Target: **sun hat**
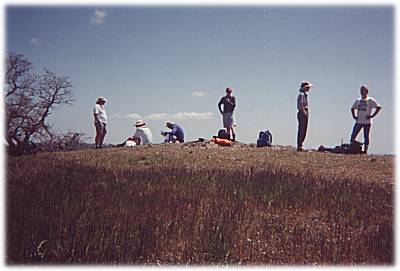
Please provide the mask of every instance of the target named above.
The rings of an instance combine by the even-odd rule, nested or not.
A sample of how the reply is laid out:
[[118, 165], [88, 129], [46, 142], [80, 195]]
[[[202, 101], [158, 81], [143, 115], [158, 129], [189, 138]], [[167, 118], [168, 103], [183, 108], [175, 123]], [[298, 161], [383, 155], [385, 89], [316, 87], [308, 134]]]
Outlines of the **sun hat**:
[[98, 101], [102, 101], [106, 102], [107, 101], [105, 97], [101, 96], [96, 100]]
[[300, 86], [300, 90], [304, 89], [306, 87], [311, 87], [315, 86], [308, 81], [302, 81], [301, 85]]
[[144, 121], [143, 120], [140, 120], [136, 121], [137, 122], [133, 125], [137, 127], [146, 125]]

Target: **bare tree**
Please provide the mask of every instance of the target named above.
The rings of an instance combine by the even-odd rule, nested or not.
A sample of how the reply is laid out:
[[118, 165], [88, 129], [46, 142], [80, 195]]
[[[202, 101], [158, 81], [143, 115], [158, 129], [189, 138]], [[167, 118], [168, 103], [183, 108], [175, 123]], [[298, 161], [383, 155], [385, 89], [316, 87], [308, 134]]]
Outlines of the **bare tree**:
[[32, 74], [32, 63], [22, 55], [14, 54], [9, 54], [7, 58], [6, 84], [5, 91], [7, 141], [10, 147], [15, 148], [24, 148], [33, 140], [40, 142], [47, 140], [52, 140], [53, 136], [51, 129], [51, 125], [47, 123], [47, 119], [58, 106], [65, 104], [71, 104], [73, 101], [72, 85], [68, 77], [60, 77], [45, 68], [43, 75]]

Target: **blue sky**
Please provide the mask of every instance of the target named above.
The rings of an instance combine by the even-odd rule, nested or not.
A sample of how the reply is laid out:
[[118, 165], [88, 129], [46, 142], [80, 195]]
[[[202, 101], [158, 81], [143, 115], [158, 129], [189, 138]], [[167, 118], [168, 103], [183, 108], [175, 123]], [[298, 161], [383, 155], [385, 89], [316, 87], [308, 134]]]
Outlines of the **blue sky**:
[[59, 108], [50, 120], [58, 130], [81, 130], [92, 140], [94, 133], [92, 110], [97, 96], [107, 96], [106, 108], [109, 118], [109, 131], [105, 143], [119, 143], [134, 132], [133, 123], [139, 118], [144, 119], [152, 130], [156, 143], [162, 140], [160, 134], [166, 120], [174, 120], [183, 126], [188, 141], [200, 137], [211, 138], [223, 125], [216, 105], [228, 86], [232, 88], [237, 101], [237, 140], [247, 143], [255, 143], [259, 131], [269, 129], [274, 137], [274, 144], [295, 145], [297, 131], [296, 100], [301, 80], [309, 80], [317, 86], [309, 94], [310, 120], [305, 148], [316, 148], [320, 145], [333, 146], [340, 144], [341, 139], [348, 142], [353, 123], [349, 109], [359, 94], [359, 88], [364, 82], [370, 86], [370, 94], [382, 104], [384, 110], [375, 118], [371, 133], [370, 153], [394, 153], [395, 112], [394, 107], [394, 6], [271, 6], [267, 5], [251, 6], [237, 6], [63, 6], [6, 6], [6, 51], [23, 54], [31, 60], [39, 73], [45, 67], [61, 75], [69, 76], [74, 86], [75, 102], [72, 106]]

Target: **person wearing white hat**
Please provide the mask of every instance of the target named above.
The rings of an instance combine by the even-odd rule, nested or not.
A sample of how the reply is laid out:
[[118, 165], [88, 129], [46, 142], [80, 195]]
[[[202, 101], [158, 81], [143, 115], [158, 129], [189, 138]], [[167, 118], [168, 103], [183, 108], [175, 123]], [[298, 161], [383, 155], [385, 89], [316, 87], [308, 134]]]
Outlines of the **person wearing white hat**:
[[96, 104], [93, 110], [94, 116], [94, 123], [96, 131], [95, 141], [96, 149], [103, 148], [103, 144], [104, 138], [107, 132], [106, 130], [107, 122], [107, 115], [105, 110], [104, 105], [107, 100], [103, 97], [102, 96], [97, 99]]
[[132, 147], [138, 145], [144, 145], [151, 144], [153, 139], [152, 133], [150, 129], [146, 126], [146, 124], [143, 120], [139, 120], [133, 125], [137, 128], [136, 129], [135, 133], [125, 141], [122, 143], [115, 146], [118, 147]]
[[152, 133], [150, 129], [146, 126], [146, 124], [143, 120], [139, 120], [135, 122], [136, 130], [133, 136], [132, 137], [136, 142], [139, 146], [141, 144], [144, 145], [151, 144], [153, 139]]
[[[355, 124], [352, 131], [350, 142], [353, 143], [355, 140], [359, 132], [363, 129], [364, 135], [364, 153], [368, 153], [369, 141], [369, 134], [372, 122], [372, 118], [373, 118], [378, 114], [382, 107], [377, 101], [377, 100], [373, 98], [368, 96], [369, 89], [367, 85], [362, 85], [360, 89], [361, 98], [356, 99], [356, 100], [351, 108], [351, 113], [354, 120], [356, 120]], [[373, 108], [375, 108], [375, 113], [371, 114]], [[357, 115], [355, 114], [357, 110]]]
[[309, 92], [311, 87], [315, 85], [312, 84], [308, 81], [303, 81], [301, 84], [299, 91], [300, 92], [297, 99], [297, 107], [298, 111], [297, 116], [298, 122], [297, 145], [297, 151], [303, 151], [303, 143], [306, 137], [308, 123], [309, 115], [308, 103], [307, 92]]

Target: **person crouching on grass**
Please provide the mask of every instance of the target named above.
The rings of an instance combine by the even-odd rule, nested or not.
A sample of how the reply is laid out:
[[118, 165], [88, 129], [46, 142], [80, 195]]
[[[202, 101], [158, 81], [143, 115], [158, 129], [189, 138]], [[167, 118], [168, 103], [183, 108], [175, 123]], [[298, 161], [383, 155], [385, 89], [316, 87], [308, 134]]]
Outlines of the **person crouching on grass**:
[[106, 99], [103, 97], [99, 97], [96, 102], [96, 104], [93, 111], [94, 115], [94, 123], [96, 131], [95, 141], [96, 149], [100, 149], [103, 148], [103, 144], [104, 138], [107, 132], [106, 130], [107, 122], [107, 116], [106, 112], [104, 108], [104, 104], [106, 103]]
[[167, 121], [166, 123], [166, 127], [172, 130], [170, 131], [172, 132], [165, 132], [161, 131], [161, 135], [165, 136], [164, 143], [183, 143], [184, 141], [184, 132], [181, 126], [171, 121]]
[[[370, 142], [369, 138], [369, 134], [372, 122], [372, 118], [373, 118], [379, 113], [382, 108], [380, 104], [373, 98], [368, 96], [369, 89], [367, 85], [362, 85], [360, 89], [361, 98], [356, 99], [356, 100], [351, 108], [351, 113], [354, 120], [356, 121], [352, 131], [350, 142], [353, 143], [361, 129], [363, 128], [364, 138], [364, 153], [368, 153], [369, 142]], [[371, 115], [373, 107], [376, 111]], [[357, 110], [357, 115], [355, 114]]]

